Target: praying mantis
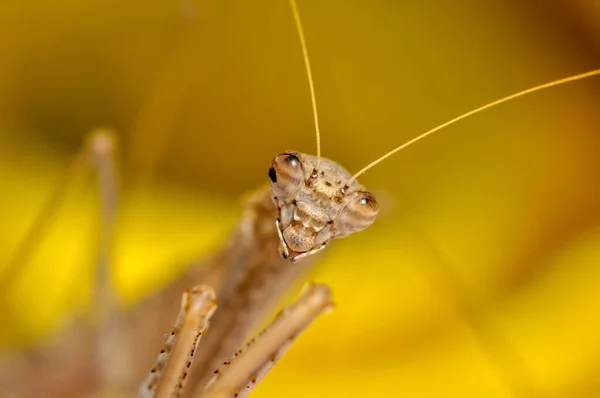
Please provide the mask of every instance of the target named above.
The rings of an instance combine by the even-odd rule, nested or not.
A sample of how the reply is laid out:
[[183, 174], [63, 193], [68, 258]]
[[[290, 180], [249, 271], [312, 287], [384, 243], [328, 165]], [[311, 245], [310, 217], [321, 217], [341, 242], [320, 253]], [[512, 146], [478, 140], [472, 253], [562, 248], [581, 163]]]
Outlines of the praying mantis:
[[[178, 286], [174, 285], [172, 289], [177, 290], [177, 295], [180, 295], [183, 290], [184, 286]], [[281, 255], [280, 250], [279, 248], [273, 248], [275, 249], [271, 252], [278, 255]], [[282, 260], [282, 264], [288, 265], [288, 263]], [[170, 312], [174, 318], [174, 312], [171, 310]], [[153, 352], [149, 354], [153, 356], [157, 353]], [[190, 286], [185, 287], [190, 289]], [[169, 320], [170, 323], [173, 320]], [[210, 334], [206, 335], [210, 337]], [[99, 152], [102, 153], [102, 150]], [[344, 188], [343, 186], [340, 188]], [[179, 302], [175, 303], [178, 304], [178, 303]], [[280, 240], [279, 243], [281, 242]], [[307, 260], [309, 259], [304, 259]]]

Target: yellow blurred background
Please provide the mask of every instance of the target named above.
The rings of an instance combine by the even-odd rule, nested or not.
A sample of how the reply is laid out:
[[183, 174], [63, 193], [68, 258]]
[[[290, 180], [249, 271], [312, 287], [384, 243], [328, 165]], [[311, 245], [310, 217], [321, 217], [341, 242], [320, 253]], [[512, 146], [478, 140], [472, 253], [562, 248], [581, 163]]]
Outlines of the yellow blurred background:
[[[257, 390], [255, 397], [550, 397], [600, 397], [600, 107], [600, 79], [589, 79], [526, 97], [466, 120], [404, 151], [368, 172], [360, 181], [381, 198], [382, 214], [371, 229], [333, 244], [312, 277], [333, 287], [336, 310], [311, 326]], [[265, 183], [271, 157], [286, 149], [315, 152], [309, 95], [299, 43], [287, 1], [193, 1], [16, 1], [0, 1], [0, 279], [32, 222], [91, 130], [101, 125], [117, 130], [120, 197], [114, 243], [113, 278], [124, 303], [133, 304], [154, 287], [173, 278], [189, 260], [218, 248], [236, 223], [244, 193]], [[352, 171], [429, 128], [487, 102], [541, 83], [599, 67], [598, 29], [586, 29], [580, 3], [491, 0], [484, 2], [429, 0], [419, 2], [299, 0], [312, 65], [321, 120], [323, 154]], [[99, 202], [93, 178], [82, 178], [72, 186], [42, 240], [2, 292], [14, 318], [0, 326], [1, 345], [6, 348], [38, 343], [61, 330], [61, 322], [89, 307], [99, 223]]]

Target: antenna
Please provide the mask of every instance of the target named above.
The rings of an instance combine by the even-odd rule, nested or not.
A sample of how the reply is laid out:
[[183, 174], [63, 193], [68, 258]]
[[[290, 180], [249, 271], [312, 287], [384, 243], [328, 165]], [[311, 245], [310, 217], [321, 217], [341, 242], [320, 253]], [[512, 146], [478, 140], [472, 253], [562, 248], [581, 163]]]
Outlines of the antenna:
[[575, 81], [580, 80], [600, 74], [600, 69], [596, 69], [591, 71], [556, 80], [527, 89], [492, 102], [465, 113], [438, 126], [412, 139], [387, 153], [374, 161], [370, 163], [351, 177], [346, 185], [346, 187], [368, 170], [403, 149], [438, 131], [459, 121], [473, 115], [500, 104], [538, 91]]
[[[303, 57], [308, 78], [312, 104], [315, 128], [317, 149], [317, 162], [315, 168], [313, 171], [314, 178], [316, 178], [316, 170], [318, 169], [321, 156], [320, 139], [320, 131], [319, 126], [315, 92], [310, 63], [300, 16], [295, 0], [290, 0], [290, 3], [293, 14], [303, 53]], [[310, 178], [313, 178], [312, 174]]]

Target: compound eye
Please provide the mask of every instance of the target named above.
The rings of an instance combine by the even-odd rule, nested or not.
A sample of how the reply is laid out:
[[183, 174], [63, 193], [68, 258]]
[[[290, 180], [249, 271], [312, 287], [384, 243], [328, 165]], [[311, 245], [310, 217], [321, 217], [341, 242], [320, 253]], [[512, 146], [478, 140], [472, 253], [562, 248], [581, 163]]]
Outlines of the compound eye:
[[363, 230], [372, 224], [376, 217], [378, 212], [378, 205], [374, 195], [368, 192], [358, 192], [351, 198], [349, 200], [336, 219], [337, 229], [338, 236], [344, 236], [357, 231]]
[[300, 158], [300, 154], [293, 152], [285, 152], [278, 155], [273, 159], [271, 167], [268, 174], [271, 181], [271, 185], [274, 195], [278, 197], [290, 197], [297, 193], [304, 182], [304, 172], [302, 162]]

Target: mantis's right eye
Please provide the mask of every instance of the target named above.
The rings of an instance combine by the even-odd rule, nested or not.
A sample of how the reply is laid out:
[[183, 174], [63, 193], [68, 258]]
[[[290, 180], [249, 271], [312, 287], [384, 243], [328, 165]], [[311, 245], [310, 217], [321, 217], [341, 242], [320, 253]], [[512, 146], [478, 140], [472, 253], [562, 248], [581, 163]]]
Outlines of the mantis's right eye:
[[297, 193], [304, 182], [305, 177], [302, 162], [300, 159], [300, 154], [293, 152], [285, 152], [278, 155], [273, 159], [272, 164], [268, 174], [271, 181], [272, 190], [274, 195], [278, 197], [289, 197]]

